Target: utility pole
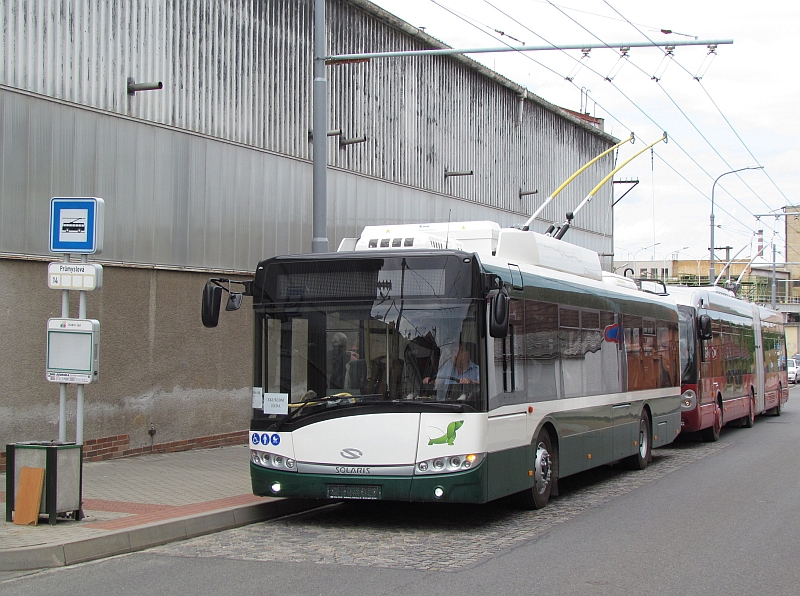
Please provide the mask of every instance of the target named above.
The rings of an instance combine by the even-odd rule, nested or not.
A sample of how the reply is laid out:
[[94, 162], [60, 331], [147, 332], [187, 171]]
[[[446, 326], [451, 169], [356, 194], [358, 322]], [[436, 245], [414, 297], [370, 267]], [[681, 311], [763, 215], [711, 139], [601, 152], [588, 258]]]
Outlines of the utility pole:
[[771, 304], [773, 309], [776, 309], [776, 250], [776, 246], [773, 242], [773, 250], [772, 273], [771, 298]]
[[313, 197], [312, 215], [313, 220], [312, 241], [312, 253], [321, 253], [328, 252], [329, 246], [327, 235], [327, 137], [328, 96], [326, 73], [326, 25], [325, 8], [326, 0], [315, 0], [314, 9], [314, 70], [313, 93]]

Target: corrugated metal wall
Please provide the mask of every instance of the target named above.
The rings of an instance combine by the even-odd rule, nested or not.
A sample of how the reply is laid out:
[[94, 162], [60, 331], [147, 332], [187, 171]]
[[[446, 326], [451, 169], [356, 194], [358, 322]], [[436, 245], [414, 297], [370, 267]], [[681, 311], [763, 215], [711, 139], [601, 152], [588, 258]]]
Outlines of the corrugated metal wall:
[[[313, 0], [173, 0], [0, 0], [0, 81], [2, 85], [303, 160], [309, 159]], [[41, 215], [28, 202], [43, 193], [105, 196], [109, 213], [107, 223], [115, 237], [113, 260], [241, 269], [245, 251], [270, 251], [274, 239], [289, 233], [293, 240], [275, 242], [274, 250], [307, 251], [310, 237], [310, 170], [302, 163], [200, 138], [171, 134], [160, 128], [65, 106], [41, 108], [33, 97], [20, 95], [10, 107], [4, 92], [2, 226], [1, 252], [41, 254], [36, 242], [21, 234], [18, 223], [40, 226]], [[382, 60], [330, 68], [330, 129], [342, 129], [344, 137], [367, 136], [367, 142], [340, 148], [337, 138], [329, 140], [331, 166], [364, 176], [395, 183], [401, 199], [413, 191], [462, 198], [489, 208], [485, 217], [517, 223], [575, 169], [608, 146], [609, 141], [536, 102], [526, 101], [522, 122], [517, 123], [518, 99], [516, 91], [491, 79], [463, 61], [438, 57]], [[360, 2], [328, 1], [328, 43], [331, 53], [424, 47], [426, 38], [398, 30]], [[580, 215], [570, 241], [610, 253], [611, 220], [610, 184]], [[542, 216], [559, 222], [611, 167], [607, 159], [584, 174]], [[127, 77], [140, 82], [163, 81], [164, 90], [126, 94]], [[358, 210], [352, 224], [331, 220], [332, 230], [352, 227], [351, 236], [367, 221]], [[423, 203], [408, 220], [430, 219], [441, 208]], [[348, 199], [348, 189], [331, 183], [331, 204]], [[474, 170], [473, 176], [444, 178], [444, 170]], [[519, 199], [519, 188], [540, 190], [538, 196]], [[40, 165], [55, 169], [45, 180]], [[393, 212], [388, 205], [377, 221]]]

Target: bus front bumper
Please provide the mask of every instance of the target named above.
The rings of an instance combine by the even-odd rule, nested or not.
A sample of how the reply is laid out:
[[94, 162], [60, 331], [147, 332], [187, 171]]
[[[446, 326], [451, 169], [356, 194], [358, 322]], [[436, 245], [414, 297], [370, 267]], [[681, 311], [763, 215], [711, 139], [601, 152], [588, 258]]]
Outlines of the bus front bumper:
[[487, 483], [485, 462], [470, 470], [446, 474], [407, 476], [357, 476], [310, 474], [277, 470], [256, 465], [251, 462], [250, 467], [253, 494], [260, 496], [337, 500], [381, 500], [427, 502], [470, 503], [483, 503], [487, 501]]

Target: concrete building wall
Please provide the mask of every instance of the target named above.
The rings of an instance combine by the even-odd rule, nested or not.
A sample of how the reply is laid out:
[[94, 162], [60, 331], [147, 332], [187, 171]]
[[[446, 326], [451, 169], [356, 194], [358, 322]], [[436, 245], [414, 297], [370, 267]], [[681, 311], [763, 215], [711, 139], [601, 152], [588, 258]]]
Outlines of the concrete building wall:
[[[100, 360], [100, 381], [85, 387], [85, 438], [91, 438], [130, 433], [132, 448], [151, 444], [148, 431], [152, 423], [157, 443], [244, 429], [248, 425], [252, 364], [252, 320], [247, 308], [220, 319], [220, 326], [213, 330], [202, 328], [199, 315], [200, 293], [207, 274], [128, 267], [105, 266], [103, 288], [87, 293], [87, 315], [101, 321]], [[49, 440], [58, 438], [59, 385], [45, 381], [46, 319], [61, 316], [61, 292], [47, 289], [47, 262], [5, 258], [0, 259], [0, 322], [0, 349], [4, 381], [0, 390], [0, 445], [23, 440]], [[75, 386], [68, 388], [68, 438], [75, 438]], [[78, 293], [71, 292], [71, 316], [78, 316]]]

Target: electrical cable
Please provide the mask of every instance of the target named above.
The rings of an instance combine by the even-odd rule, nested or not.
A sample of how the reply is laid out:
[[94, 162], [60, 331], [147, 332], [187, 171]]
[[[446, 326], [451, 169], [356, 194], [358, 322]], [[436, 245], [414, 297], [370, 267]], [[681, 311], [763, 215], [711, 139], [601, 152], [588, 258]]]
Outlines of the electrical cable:
[[[755, 156], [727, 118], [699, 79], [695, 76], [678, 61], [674, 60], [676, 64], [700, 84], [701, 88], [734, 134], [751, 157], [757, 163], [761, 163]], [[610, 8], [629, 24], [637, 30], [648, 41], [653, 42], [653, 40], [642, 31], [641, 31], [637, 25], [632, 22], [623, 15], [606, 0], [602, 0]], [[789, 199], [764, 168], [764, 173], [776, 189], [786, 199], [787, 203], [790, 203]]]
[[[557, 49], [557, 46], [516, 19], [498, 7], [488, 0], [482, 0], [487, 4], [531, 33], [546, 43]], [[608, 81], [619, 93], [651, 122], [660, 129], [664, 129], [634, 101], [612, 81]], [[674, 144], [704, 173], [713, 180], [714, 176], [703, 167], [684, 147], [671, 136], [670, 141]], [[624, 123], [604, 107], [593, 99], [596, 105], [599, 106], [615, 120], [624, 127]], [[716, 206], [721, 210], [741, 224], [746, 227], [748, 226], [722, 207]], [[658, 158], [665, 162], [675, 172], [679, 174], [682, 179], [688, 183], [688, 180], [666, 161], [660, 154]], [[744, 209], [750, 214], [754, 215], [750, 209], [749, 209], [737, 199], [731, 195], [732, 198]], [[606, 79], [600, 73], [586, 65], [587, 69], [603, 79]], [[691, 186], [710, 201], [712, 200], [703, 192], [698, 189], [695, 185], [690, 183]], [[560, 50], [575, 61], [579, 61], [564, 50]], [[559, 74], [548, 67], [544, 67], [555, 74]], [[578, 88], [577, 84], [567, 79], [572, 85]], [[640, 139], [637, 139], [638, 142], [644, 142]], [[540, 63], [534, 60], [538, 65]], [[601, 39], [601, 43], [605, 43]], [[526, 55], [529, 59], [533, 59]]]
[[[656, 81], [662, 91], [694, 129], [698, 134], [731, 171], [735, 169], [722, 155], [704, 134], [700, 130], [692, 120], [663, 86], [660, 82], [660, 78], [652, 75], [651, 79]], [[548, 3], [581, 28], [600, 42], [606, 45], [610, 49], [614, 49], [606, 43], [606, 42], [560, 8], [552, 2], [548, 0]], [[752, 193], [757, 198], [769, 209], [770, 205], [751, 188], [737, 171], [737, 176]], [[673, 61], [680, 65], [674, 58], [671, 52], [667, 52], [659, 48], [664, 54], [664, 60]], [[744, 208], [754, 214], [720, 184], [719, 187]], [[632, 61], [628, 61], [641, 72], [647, 76], [647, 73]], [[608, 6], [623, 18], [626, 18], [611, 6], [607, 0], [603, 0]], [[637, 28], [635, 29], [652, 43], [656, 43]], [[709, 178], [714, 179], [714, 177], [709, 173]], [[628, 19], [624, 19], [629, 23]]]
[[[514, 47], [505, 41], [485, 31], [481, 27], [494, 31], [495, 29], [471, 17], [467, 17], [455, 11], [435, 0], [431, 0], [432, 3], [487, 35], [509, 47]], [[488, 0], [482, 0], [487, 4], [531, 33], [556, 49], [557, 46], [493, 4]], [[677, 175], [711, 203], [711, 198], [691, 182], [662, 156], [657, 153], [655, 155]], [[615, 84], [611, 82], [613, 87], [654, 125], [663, 130], [659, 124]], [[518, 53], [563, 80], [567, 80], [574, 88], [579, 89], [577, 84], [567, 79], [562, 74], [547, 66], [525, 53]], [[712, 175], [702, 167], [696, 159], [677, 142], [671, 137], [672, 142], [702, 171], [713, 180]], [[755, 231], [725, 208], [719, 205], [715, 205], [716, 209], [723, 212], [732, 219], [746, 228]], [[621, 120], [599, 103], [593, 99], [594, 103], [621, 125], [629, 130]], [[752, 215], [751, 211], [737, 199], [731, 195], [734, 200], [746, 211]], [[598, 76], [605, 79], [600, 73], [587, 66], [589, 70]], [[563, 50], [559, 50], [576, 61], [578, 60]], [[479, 22], [481, 26], [475, 25]], [[636, 140], [641, 142], [641, 138]]]

